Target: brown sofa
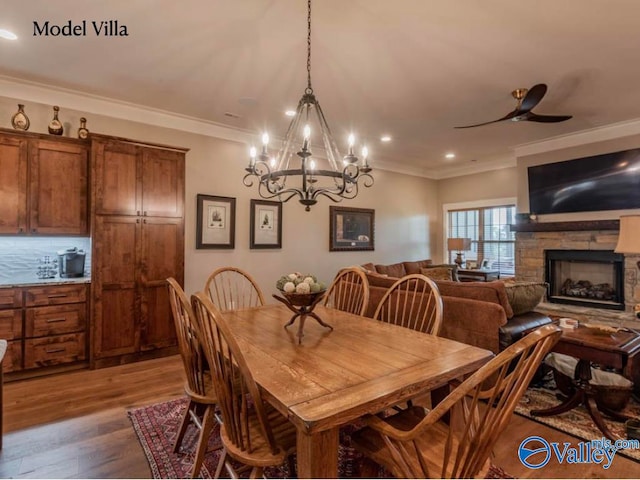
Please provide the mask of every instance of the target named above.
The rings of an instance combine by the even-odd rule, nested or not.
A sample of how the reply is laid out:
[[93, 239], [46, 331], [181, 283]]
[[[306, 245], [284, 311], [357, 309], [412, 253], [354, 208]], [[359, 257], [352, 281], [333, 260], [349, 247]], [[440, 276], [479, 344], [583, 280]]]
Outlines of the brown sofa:
[[[536, 328], [551, 322], [550, 318], [543, 314], [532, 311], [515, 315], [508, 299], [504, 283], [500, 281], [488, 282], [462, 282], [442, 280], [435, 280], [443, 300], [443, 323], [440, 335], [444, 337], [491, 350], [497, 353]], [[421, 273], [421, 269], [433, 265], [429, 259], [415, 262], [406, 262], [390, 265], [363, 265], [370, 285], [370, 296], [366, 316], [373, 317], [377, 306], [385, 292], [398, 278], [410, 273]]]

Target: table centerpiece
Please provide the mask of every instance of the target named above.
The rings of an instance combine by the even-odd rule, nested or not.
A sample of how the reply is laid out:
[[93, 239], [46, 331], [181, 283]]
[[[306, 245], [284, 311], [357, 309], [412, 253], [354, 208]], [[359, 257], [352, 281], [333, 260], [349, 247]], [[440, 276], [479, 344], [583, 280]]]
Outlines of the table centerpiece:
[[315, 276], [310, 274], [303, 275], [299, 272], [295, 272], [290, 274], [284, 275], [276, 282], [276, 288], [281, 292], [282, 296], [273, 295], [274, 298], [287, 306], [294, 314], [291, 319], [284, 327], [286, 328], [293, 324], [299, 316], [300, 320], [297, 335], [300, 344], [302, 340], [304, 324], [307, 316], [311, 316], [322, 326], [333, 330], [332, 326], [324, 322], [313, 310], [317, 304], [321, 301], [326, 291], [326, 286], [323, 282], [319, 282]]

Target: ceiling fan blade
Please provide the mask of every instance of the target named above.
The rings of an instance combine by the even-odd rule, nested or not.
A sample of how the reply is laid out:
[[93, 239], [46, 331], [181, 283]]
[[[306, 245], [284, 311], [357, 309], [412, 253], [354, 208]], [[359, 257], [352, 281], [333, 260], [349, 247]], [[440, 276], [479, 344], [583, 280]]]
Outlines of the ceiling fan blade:
[[525, 120], [544, 123], [556, 123], [565, 121], [570, 119], [573, 117], [570, 115], [538, 115], [534, 113], [530, 112]]
[[546, 93], [547, 89], [547, 84], [536, 84], [530, 89], [528, 91], [521, 103], [520, 110], [522, 113], [527, 112], [534, 108], [542, 99]]
[[470, 128], [496, 123], [502, 121], [511, 119], [518, 115], [521, 112], [518, 110], [513, 110], [513, 111], [509, 113], [503, 117], [496, 120], [481, 123], [472, 125], [463, 126], [459, 126], [453, 127], [457, 129]]

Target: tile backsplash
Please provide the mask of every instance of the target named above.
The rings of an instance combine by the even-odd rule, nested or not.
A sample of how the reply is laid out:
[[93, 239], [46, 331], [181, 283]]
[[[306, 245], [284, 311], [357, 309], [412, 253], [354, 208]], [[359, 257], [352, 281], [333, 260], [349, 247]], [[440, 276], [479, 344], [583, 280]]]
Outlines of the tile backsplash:
[[69, 248], [76, 247], [86, 252], [85, 263], [85, 275], [90, 275], [91, 265], [91, 241], [89, 237], [0, 237], [0, 282], [8, 280], [15, 276], [36, 272], [40, 259], [45, 256], [57, 259], [57, 251]]

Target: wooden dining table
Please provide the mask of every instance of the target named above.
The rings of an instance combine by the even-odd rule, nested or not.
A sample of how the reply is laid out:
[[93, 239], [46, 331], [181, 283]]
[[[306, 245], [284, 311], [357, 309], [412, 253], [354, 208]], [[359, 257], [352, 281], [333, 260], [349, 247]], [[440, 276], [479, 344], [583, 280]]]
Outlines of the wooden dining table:
[[490, 351], [451, 340], [320, 306], [315, 311], [333, 330], [314, 322], [307, 322], [301, 344], [296, 334], [297, 328], [284, 328], [292, 313], [283, 305], [268, 305], [226, 312], [224, 314], [264, 398], [295, 425], [297, 432], [297, 471], [299, 478], [338, 478], [339, 428], [367, 414], [373, 414], [471, 373], [488, 361], [494, 355]]

